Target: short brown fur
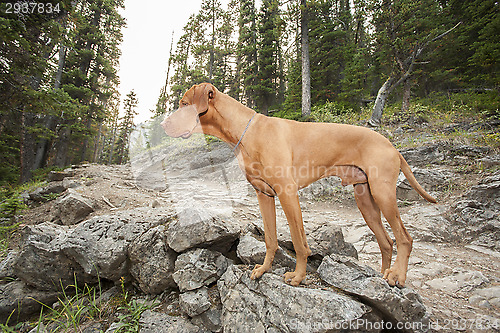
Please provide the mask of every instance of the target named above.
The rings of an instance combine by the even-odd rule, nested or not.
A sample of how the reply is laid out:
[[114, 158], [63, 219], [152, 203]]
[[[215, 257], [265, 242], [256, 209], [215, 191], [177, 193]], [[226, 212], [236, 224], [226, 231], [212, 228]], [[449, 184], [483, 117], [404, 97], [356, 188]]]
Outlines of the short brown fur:
[[[210, 83], [192, 86], [181, 99], [179, 110], [165, 119], [162, 124], [168, 136], [188, 138], [192, 133], [203, 133], [216, 136], [234, 147], [241, 138], [240, 143], [235, 151], [239, 164], [247, 179], [256, 190], [265, 230], [266, 255], [263, 265], [256, 265], [251, 276], [254, 280], [270, 269], [277, 247], [275, 197], [279, 198], [289, 224], [292, 240], [297, 257], [296, 270], [285, 274], [285, 281], [296, 286], [305, 278], [307, 258], [311, 253], [306, 240], [298, 194], [298, 190], [321, 178], [332, 176], [341, 177], [343, 185], [353, 185], [356, 202], [369, 228], [374, 232], [382, 254], [382, 274], [389, 284], [404, 286], [409, 258], [413, 241], [403, 225], [397, 205], [396, 194], [396, 183], [401, 169], [413, 188], [429, 202], [437, 202], [418, 183], [404, 158], [385, 137], [367, 128], [349, 125], [324, 123], [304, 123], [261, 115], [246, 107], [229, 96], [220, 92]], [[381, 211], [389, 223], [397, 241], [397, 257], [391, 268], [393, 242], [381, 222]]]

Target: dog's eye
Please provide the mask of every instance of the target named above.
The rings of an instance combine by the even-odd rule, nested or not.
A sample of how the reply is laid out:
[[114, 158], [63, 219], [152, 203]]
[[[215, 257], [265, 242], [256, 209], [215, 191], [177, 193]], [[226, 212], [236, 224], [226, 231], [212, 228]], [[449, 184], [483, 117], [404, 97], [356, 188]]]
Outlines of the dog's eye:
[[181, 105], [184, 106], [188, 106], [189, 104], [185, 102], [181, 102]]

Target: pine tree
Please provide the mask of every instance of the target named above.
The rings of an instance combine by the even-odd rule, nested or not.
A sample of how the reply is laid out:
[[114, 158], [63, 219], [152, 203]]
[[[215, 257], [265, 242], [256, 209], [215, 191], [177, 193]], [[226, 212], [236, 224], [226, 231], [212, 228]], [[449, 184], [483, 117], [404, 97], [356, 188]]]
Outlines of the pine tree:
[[[116, 70], [120, 53], [118, 46], [122, 39], [121, 30], [124, 24], [124, 20], [116, 10], [123, 7], [123, 0], [85, 0], [78, 3], [74, 16], [70, 19], [73, 23], [73, 28], [71, 32], [71, 50], [66, 57], [64, 72], [61, 86], [72, 98], [80, 103], [82, 107], [78, 108], [74, 114], [66, 112], [59, 130], [59, 139], [56, 145], [56, 152], [55, 163], [59, 166], [64, 166], [71, 160], [75, 162], [81, 161], [87, 158], [88, 147], [96, 132], [96, 124], [100, 123], [106, 116], [106, 105], [113, 92], [114, 87], [118, 84]], [[79, 151], [69, 151], [69, 146], [73, 142]]]
[[120, 122], [118, 129], [118, 138], [116, 143], [114, 161], [118, 164], [123, 164], [129, 161], [129, 156], [128, 152], [130, 135], [134, 128], [134, 117], [138, 114], [136, 110], [138, 104], [138, 100], [134, 91], [132, 89], [126, 96], [124, 103], [124, 109], [125, 113]]
[[277, 94], [280, 74], [279, 71], [279, 50], [280, 36], [279, 36], [281, 21], [279, 10], [279, 4], [278, 0], [263, 0], [259, 22], [259, 37], [258, 60], [257, 83], [254, 89], [255, 93], [256, 107], [262, 113], [267, 115], [269, 107], [275, 103], [278, 98]]
[[49, 138], [53, 134], [45, 128], [43, 120], [47, 117], [58, 113], [66, 107], [69, 100], [68, 96], [52, 89], [54, 55], [61, 38], [60, 23], [71, 6], [69, 1], [62, 1], [56, 11], [49, 13], [35, 11], [29, 14], [13, 11], [8, 12], [5, 1], [0, 6], [0, 69], [0, 137], [2, 156], [6, 156], [0, 163], [0, 181], [5, 177], [11, 181], [15, 178], [18, 172], [21, 183], [28, 181], [39, 163], [36, 158], [37, 147], [39, 142]]
[[409, 89], [411, 89], [411, 81], [417, 62], [423, 55], [423, 51], [433, 42], [443, 37], [453, 30], [456, 26], [444, 31], [440, 23], [440, 17], [441, 7], [439, 3], [433, 0], [416, 1], [406, 0], [384, 0], [373, 3], [374, 14], [374, 22], [376, 30], [377, 52], [378, 60], [384, 68], [385, 76], [385, 82], [379, 90], [374, 106], [372, 116], [369, 122], [370, 126], [378, 126], [380, 121], [385, 104], [390, 93], [403, 82], [406, 91], [405, 95], [409, 98]]
[[238, 27], [239, 31], [237, 49], [237, 71], [241, 88], [241, 101], [250, 107], [255, 107], [255, 90], [257, 83], [258, 64], [257, 61], [257, 23], [256, 25], [257, 16], [255, 6], [255, 0], [240, 0], [240, 13], [238, 21]]

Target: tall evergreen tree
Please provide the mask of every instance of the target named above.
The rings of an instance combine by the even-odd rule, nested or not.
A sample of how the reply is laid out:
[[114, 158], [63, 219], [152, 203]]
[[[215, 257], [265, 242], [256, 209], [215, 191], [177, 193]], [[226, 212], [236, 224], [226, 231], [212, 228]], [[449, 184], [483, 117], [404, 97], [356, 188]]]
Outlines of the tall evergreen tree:
[[[122, 39], [121, 29], [124, 24], [124, 20], [120, 15], [117, 10], [123, 6], [123, 0], [84, 0], [77, 4], [77, 10], [73, 18], [75, 25], [72, 38], [73, 43], [71, 49], [66, 58], [64, 74], [62, 78], [62, 88], [74, 99], [80, 102], [84, 106], [75, 113], [65, 113], [63, 124], [60, 129], [55, 161], [58, 166], [64, 166], [72, 159], [77, 162], [85, 159], [90, 140], [95, 133], [94, 125], [104, 119], [106, 102], [112, 95], [114, 86], [118, 84], [116, 69], [120, 52], [118, 46]], [[69, 143], [79, 143], [80, 151], [71, 157], [68, 148]]]
[[255, 91], [257, 83], [258, 64], [257, 61], [257, 16], [255, 6], [255, 0], [240, 0], [240, 14], [238, 20], [238, 27], [239, 31], [237, 49], [236, 53], [237, 57], [237, 71], [241, 88], [241, 101], [251, 107], [255, 107]]
[[69, 1], [58, 2], [52, 1], [44, 3], [51, 11], [35, 12], [27, 14], [22, 11], [7, 10], [7, 5], [4, 1], [0, 6], [0, 138], [2, 154], [5, 158], [0, 163], [0, 182], [5, 177], [11, 181], [16, 178], [15, 173], [19, 173], [21, 183], [31, 179], [32, 171], [38, 167], [40, 163], [36, 158], [37, 145], [42, 141], [51, 138], [52, 133], [45, 128], [44, 120], [49, 116], [56, 115], [66, 108], [71, 109], [66, 103], [70, 100], [68, 96], [62, 92], [53, 90], [53, 82], [55, 74], [53, 68], [55, 51], [58, 47], [62, 32], [61, 23], [72, 7]]
[[263, 0], [259, 22], [259, 35], [258, 62], [257, 83], [255, 87], [255, 96], [257, 109], [264, 114], [268, 114], [268, 108], [277, 101], [279, 88], [278, 90], [280, 73], [279, 72], [279, 59], [280, 55], [279, 51], [281, 18], [279, 11], [279, 4], [278, 0]]
[[118, 138], [116, 144], [115, 151], [115, 155], [114, 159], [116, 163], [121, 164], [128, 162], [129, 158], [129, 154], [128, 154], [130, 134], [131, 134], [134, 128], [134, 117], [138, 114], [136, 110], [138, 104], [138, 100], [133, 89], [126, 95], [124, 102], [124, 110], [125, 114], [121, 119], [118, 129]]

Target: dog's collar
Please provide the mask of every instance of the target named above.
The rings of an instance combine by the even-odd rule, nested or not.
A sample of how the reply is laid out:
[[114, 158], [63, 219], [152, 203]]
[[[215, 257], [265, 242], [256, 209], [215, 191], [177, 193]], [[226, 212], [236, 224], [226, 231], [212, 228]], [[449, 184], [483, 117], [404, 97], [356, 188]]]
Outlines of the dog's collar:
[[241, 142], [245, 134], [249, 127], [251, 122], [255, 116], [256, 114], [256, 112], [255, 112], [248, 122], [239, 140], [235, 146], [232, 151], [234, 153], [236, 149], [237, 149]]

